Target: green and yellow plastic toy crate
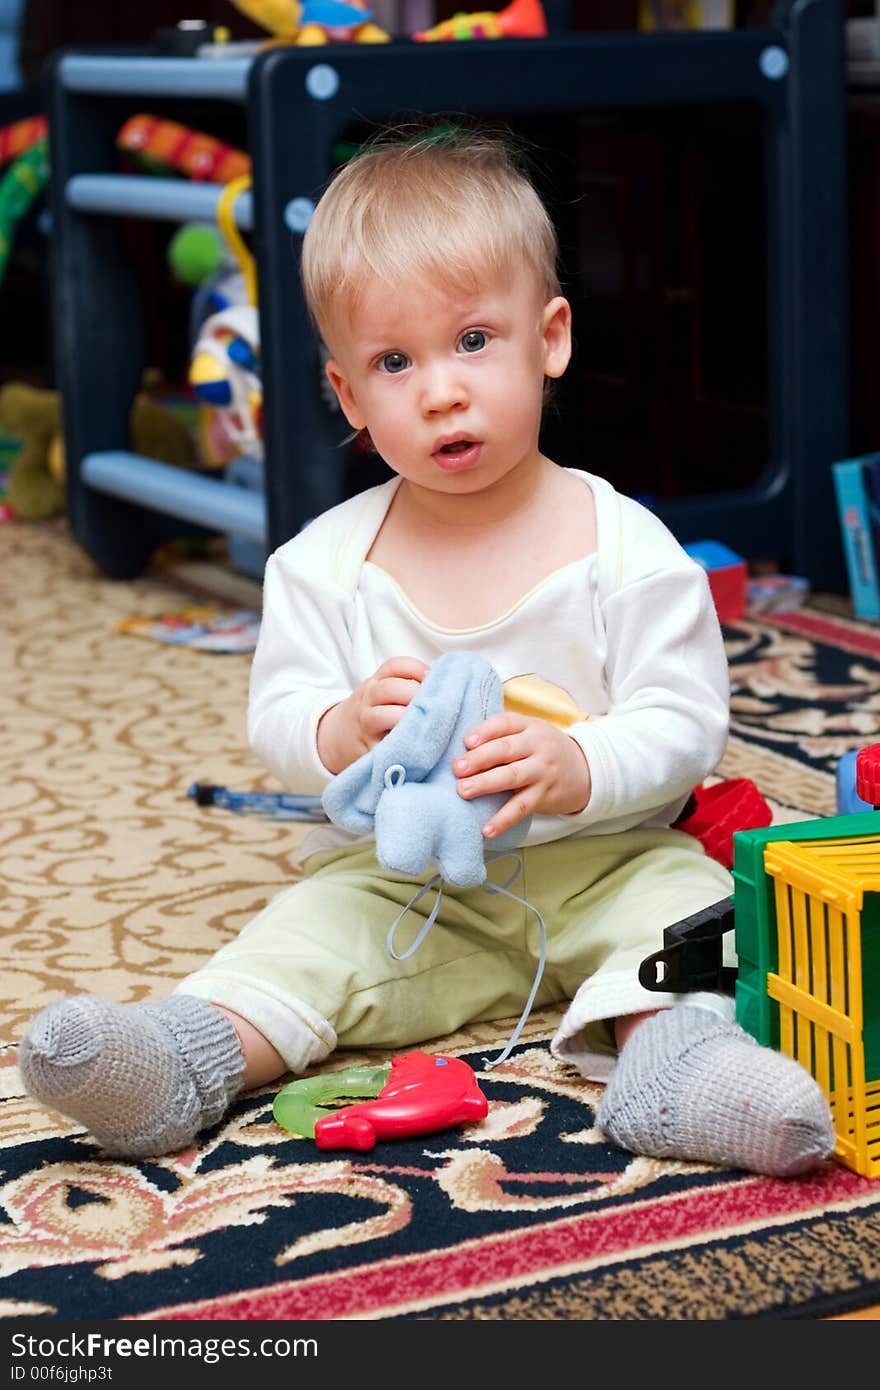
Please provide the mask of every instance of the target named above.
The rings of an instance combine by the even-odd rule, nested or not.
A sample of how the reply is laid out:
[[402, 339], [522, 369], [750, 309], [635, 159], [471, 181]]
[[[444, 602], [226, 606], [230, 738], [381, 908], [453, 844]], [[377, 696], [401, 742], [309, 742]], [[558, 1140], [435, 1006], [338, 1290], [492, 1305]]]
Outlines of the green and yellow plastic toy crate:
[[830, 1099], [836, 1134], [835, 1157], [863, 1177], [880, 1177], [880, 822], [877, 811], [740, 832], [734, 836], [735, 928], [738, 963], [736, 998], [738, 1022], [760, 1042], [780, 1049], [810, 1071]]

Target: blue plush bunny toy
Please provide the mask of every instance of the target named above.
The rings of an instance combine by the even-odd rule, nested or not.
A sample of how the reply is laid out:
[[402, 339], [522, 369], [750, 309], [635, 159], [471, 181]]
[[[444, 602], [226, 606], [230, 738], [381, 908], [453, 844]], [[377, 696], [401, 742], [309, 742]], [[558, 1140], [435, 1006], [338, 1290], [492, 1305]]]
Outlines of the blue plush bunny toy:
[[[475, 653], [450, 652], [435, 660], [398, 724], [374, 748], [336, 776], [323, 793], [322, 804], [331, 821], [354, 832], [375, 832], [377, 858], [384, 867], [411, 876], [423, 875], [433, 863], [445, 881], [462, 887], [477, 886], [486, 880], [485, 847], [481, 828], [509, 797], [508, 792], [485, 795], [468, 801], [458, 795], [451, 761], [465, 753], [464, 736], [485, 719], [504, 710], [501, 681], [491, 665]], [[523, 843], [530, 817], [490, 842], [493, 856]]]
[[[326, 814], [337, 825], [355, 832], [375, 832], [377, 860], [389, 871], [420, 877], [434, 864], [438, 874], [421, 887], [389, 927], [386, 946], [396, 961], [410, 957], [424, 940], [438, 913], [442, 899], [441, 880], [463, 888], [484, 885], [487, 891], [505, 894], [535, 913], [540, 929], [540, 950], [533, 984], [519, 1021], [500, 1055], [483, 1063], [489, 1068], [505, 1060], [517, 1041], [535, 998], [542, 976], [546, 954], [546, 927], [539, 911], [509, 888], [521, 868], [520, 859], [506, 883], [487, 882], [486, 851], [493, 860], [512, 851], [525, 839], [531, 820], [530, 816], [487, 843], [482, 836], [482, 827], [508, 798], [508, 791], [465, 800], [458, 794], [451, 762], [466, 751], [463, 737], [480, 723], [504, 709], [500, 678], [488, 662], [474, 653], [452, 652], [435, 660], [399, 722], [374, 748], [334, 778], [321, 797]], [[409, 948], [399, 953], [394, 944], [395, 932], [406, 913], [436, 884], [435, 904]]]

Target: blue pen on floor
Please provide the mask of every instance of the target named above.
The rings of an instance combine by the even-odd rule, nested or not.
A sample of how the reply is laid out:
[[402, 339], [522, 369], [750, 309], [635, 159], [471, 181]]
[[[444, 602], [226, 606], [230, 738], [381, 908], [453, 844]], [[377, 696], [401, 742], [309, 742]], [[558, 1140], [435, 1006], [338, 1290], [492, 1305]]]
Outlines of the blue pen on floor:
[[313, 821], [324, 821], [328, 819], [323, 809], [320, 797], [285, 793], [236, 791], [212, 784], [193, 783], [186, 794], [202, 807], [211, 805], [240, 814], [252, 814], [278, 820]]

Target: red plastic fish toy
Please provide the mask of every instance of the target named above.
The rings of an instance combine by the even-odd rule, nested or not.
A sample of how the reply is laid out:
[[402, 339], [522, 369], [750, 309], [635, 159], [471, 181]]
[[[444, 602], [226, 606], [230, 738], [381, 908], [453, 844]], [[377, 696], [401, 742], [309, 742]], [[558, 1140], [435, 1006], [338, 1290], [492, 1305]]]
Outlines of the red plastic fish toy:
[[392, 1059], [389, 1079], [374, 1100], [359, 1102], [330, 1113], [318, 1120], [314, 1127], [315, 1143], [322, 1149], [350, 1148], [365, 1150], [373, 1148], [377, 1139], [406, 1137], [439, 1131], [467, 1121], [484, 1119], [488, 1111], [487, 1099], [478, 1086], [472, 1069], [462, 1059], [413, 1051]]

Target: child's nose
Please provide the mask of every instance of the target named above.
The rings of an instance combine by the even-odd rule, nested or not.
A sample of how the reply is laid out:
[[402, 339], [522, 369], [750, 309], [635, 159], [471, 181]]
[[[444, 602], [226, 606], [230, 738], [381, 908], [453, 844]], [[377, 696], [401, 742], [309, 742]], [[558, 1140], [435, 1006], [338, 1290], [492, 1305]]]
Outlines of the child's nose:
[[450, 368], [437, 366], [426, 371], [422, 389], [422, 403], [424, 414], [429, 415], [448, 411], [467, 404], [467, 394], [459, 374]]

